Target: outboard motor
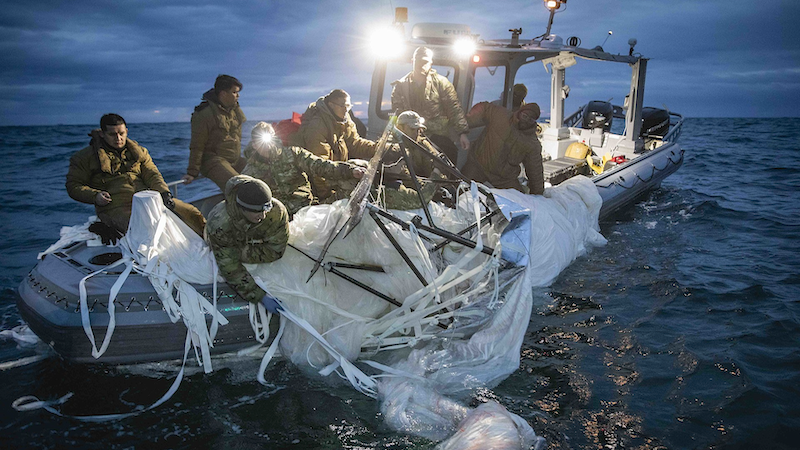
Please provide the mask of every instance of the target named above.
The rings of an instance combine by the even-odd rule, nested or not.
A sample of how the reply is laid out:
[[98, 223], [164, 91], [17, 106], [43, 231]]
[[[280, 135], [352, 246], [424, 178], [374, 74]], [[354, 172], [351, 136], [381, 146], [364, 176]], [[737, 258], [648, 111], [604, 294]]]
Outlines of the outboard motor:
[[584, 107], [583, 114], [583, 120], [581, 128], [586, 129], [591, 129], [602, 128], [603, 132], [608, 132], [611, 127], [613, 116], [614, 107], [611, 103], [604, 101], [591, 101]]
[[642, 110], [642, 120], [641, 137], [664, 137], [669, 130], [670, 122], [670, 115], [667, 110], [650, 107], [644, 107]]

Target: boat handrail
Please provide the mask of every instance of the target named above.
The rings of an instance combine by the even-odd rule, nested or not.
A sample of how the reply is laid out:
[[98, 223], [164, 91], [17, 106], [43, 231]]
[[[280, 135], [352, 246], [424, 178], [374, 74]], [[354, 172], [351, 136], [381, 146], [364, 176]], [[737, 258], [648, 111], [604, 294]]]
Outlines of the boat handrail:
[[178, 180], [170, 182], [167, 183], [167, 187], [168, 187], [173, 196], [173, 197], [178, 198], [178, 186], [182, 184], [185, 184], [185, 180], [181, 179], [178, 179]]
[[568, 117], [563, 121], [565, 127], [574, 127], [576, 123], [577, 123], [582, 119], [583, 115], [583, 107], [582, 107]]
[[669, 132], [662, 137], [662, 141], [667, 142], [676, 142], [680, 136], [684, 119], [682, 115], [671, 111], [669, 111], [670, 117], [675, 116], [679, 119], [677, 121], [674, 125], [671, 123]]

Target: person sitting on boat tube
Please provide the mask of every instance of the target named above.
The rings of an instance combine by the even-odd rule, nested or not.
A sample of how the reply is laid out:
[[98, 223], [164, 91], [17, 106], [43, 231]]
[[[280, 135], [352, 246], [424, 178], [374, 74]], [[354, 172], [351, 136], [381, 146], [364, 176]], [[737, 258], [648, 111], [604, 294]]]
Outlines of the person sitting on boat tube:
[[100, 120], [100, 129], [92, 130], [89, 146], [75, 153], [70, 159], [69, 169], [66, 178], [66, 188], [69, 196], [77, 201], [94, 205], [98, 218], [105, 227], [93, 226], [93, 231], [101, 235], [105, 243], [113, 243], [127, 231], [130, 218], [134, 193], [145, 190], [153, 190], [159, 192], [165, 205], [201, 236], [205, 225], [205, 219], [197, 208], [172, 197], [169, 189], [162, 176], [145, 147], [128, 138], [127, 124], [121, 116], [112, 113], [104, 115]]
[[359, 180], [365, 172], [364, 168], [339, 161], [333, 161], [316, 156], [307, 150], [296, 146], [282, 146], [271, 124], [264, 122], [258, 122], [251, 132], [251, 140], [245, 149], [244, 154], [248, 162], [242, 173], [267, 182], [272, 188], [272, 195], [282, 201], [287, 208], [290, 220], [303, 207], [318, 203], [312, 192], [309, 177], [323, 177], [329, 180]]
[[448, 157], [453, 163], [457, 163], [458, 149], [453, 142], [452, 136], [458, 135], [461, 147], [468, 151], [470, 144], [467, 134], [469, 129], [461, 104], [458, 99], [455, 89], [449, 80], [432, 69], [433, 51], [426, 47], [419, 47], [413, 52], [412, 63], [412, 71], [400, 79], [392, 83], [391, 103], [393, 111], [402, 111], [411, 110], [417, 112], [425, 119], [429, 137]]
[[236, 175], [227, 182], [224, 193], [225, 199], [214, 207], [209, 215], [205, 231], [205, 238], [213, 252], [221, 274], [232, 288], [243, 298], [253, 303], [264, 302], [267, 309], [273, 312], [276, 305], [256, 283], [242, 263], [268, 263], [278, 260], [283, 256], [289, 236], [288, 213], [283, 203], [273, 197], [269, 186], [261, 180], [245, 175]]
[[[298, 131], [291, 136], [289, 140], [290, 145], [304, 148], [321, 158], [333, 161], [346, 161], [350, 159], [361, 159], [368, 160], [374, 155], [376, 143], [360, 136], [353, 121], [349, 117], [348, 113], [352, 107], [350, 96], [347, 92], [341, 89], [334, 89], [325, 96], [310, 104], [302, 117], [302, 123]], [[315, 195], [321, 199], [327, 199], [332, 193], [330, 186], [323, 177], [312, 177], [311, 182]]]
[[[537, 120], [540, 114], [539, 106], [535, 103], [526, 104], [513, 113], [503, 107], [486, 102], [481, 102], [474, 106], [467, 116], [467, 121], [471, 127], [485, 126], [474, 146], [462, 171], [465, 176], [476, 181], [486, 183], [495, 188], [501, 189], [514, 188], [524, 193], [542, 194], [544, 190], [543, 167], [540, 143], [537, 136]], [[521, 163], [528, 179], [527, 187], [519, 182]]]
[[203, 94], [202, 101], [195, 109], [191, 119], [191, 136], [189, 161], [186, 174], [182, 178], [187, 185], [201, 174], [212, 180], [223, 190], [231, 177], [238, 175], [247, 162], [241, 155], [241, 141], [242, 125], [247, 120], [238, 102], [240, 92], [243, 86], [239, 80], [229, 75], [219, 75], [216, 79], [214, 87]]

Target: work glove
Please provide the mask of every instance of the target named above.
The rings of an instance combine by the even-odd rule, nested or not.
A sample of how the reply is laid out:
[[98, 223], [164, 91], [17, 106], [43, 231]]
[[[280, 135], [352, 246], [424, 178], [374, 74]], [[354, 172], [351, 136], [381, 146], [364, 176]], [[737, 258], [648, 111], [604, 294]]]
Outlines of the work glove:
[[279, 314], [283, 309], [278, 302], [277, 299], [267, 294], [261, 299], [261, 304], [270, 312], [275, 314]]
[[95, 222], [89, 226], [88, 230], [93, 233], [97, 235], [101, 238], [102, 243], [106, 245], [116, 245], [117, 241], [124, 235], [120, 231], [101, 222]]
[[168, 192], [162, 192], [161, 194], [162, 200], [164, 204], [169, 210], [174, 211], [175, 205], [175, 200], [174, 202], [173, 196], [171, 192], [167, 191]]

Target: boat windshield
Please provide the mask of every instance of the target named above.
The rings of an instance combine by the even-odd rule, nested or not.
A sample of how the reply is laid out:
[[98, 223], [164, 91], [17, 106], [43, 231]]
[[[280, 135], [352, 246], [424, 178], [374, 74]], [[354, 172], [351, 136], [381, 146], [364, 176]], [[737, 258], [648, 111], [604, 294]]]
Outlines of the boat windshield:
[[486, 66], [480, 66], [475, 68], [474, 77], [474, 90], [471, 102], [473, 105], [483, 101], [496, 102], [504, 106], [503, 95], [505, 87], [506, 71], [506, 66], [496, 66], [492, 67]]

